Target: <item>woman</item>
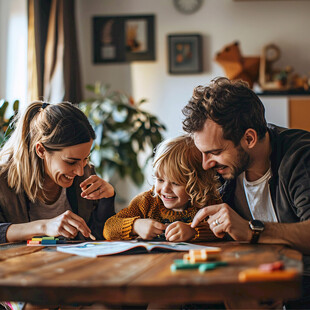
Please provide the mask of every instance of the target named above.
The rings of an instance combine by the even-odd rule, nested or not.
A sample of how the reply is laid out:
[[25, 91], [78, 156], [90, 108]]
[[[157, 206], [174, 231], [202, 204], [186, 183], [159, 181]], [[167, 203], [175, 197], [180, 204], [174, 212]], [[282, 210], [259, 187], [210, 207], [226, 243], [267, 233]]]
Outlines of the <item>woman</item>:
[[95, 134], [86, 116], [76, 107], [69, 103], [50, 104], [39, 102], [35, 102], [30, 105], [22, 116], [17, 122], [16, 127], [11, 137], [4, 145], [0, 152], [0, 243], [27, 240], [34, 236], [61, 236], [80, 239], [91, 238], [97, 238], [102, 239], [103, 226], [106, 219], [114, 214], [114, 189], [110, 184], [95, 175], [94, 169], [88, 164], [88, 159]]

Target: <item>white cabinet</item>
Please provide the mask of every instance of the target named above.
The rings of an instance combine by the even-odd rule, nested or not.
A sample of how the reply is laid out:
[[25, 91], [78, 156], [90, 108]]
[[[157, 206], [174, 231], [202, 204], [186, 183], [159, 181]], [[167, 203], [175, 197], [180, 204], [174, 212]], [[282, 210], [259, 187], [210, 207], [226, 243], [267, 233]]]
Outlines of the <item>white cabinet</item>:
[[268, 123], [272, 123], [279, 126], [285, 127], [289, 127], [289, 98], [286, 96], [260, 96], [260, 100], [261, 100], [265, 107], [265, 116]]
[[310, 131], [310, 96], [308, 95], [305, 96], [301, 95], [298, 96], [294, 95], [288, 95], [286, 96], [260, 96], [260, 98], [263, 103], [265, 107], [265, 113], [266, 119], [268, 123], [273, 123], [280, 126], [290, 128], [302, 129]]

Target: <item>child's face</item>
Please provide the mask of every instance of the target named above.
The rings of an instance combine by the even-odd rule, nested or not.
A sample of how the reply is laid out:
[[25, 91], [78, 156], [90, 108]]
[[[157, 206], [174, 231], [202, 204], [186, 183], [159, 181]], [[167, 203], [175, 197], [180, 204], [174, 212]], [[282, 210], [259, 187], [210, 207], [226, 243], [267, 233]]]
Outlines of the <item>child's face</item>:
[[181, 185], [178, 184], [170, 180], [165, 176], [156, 175], [155, 188], [155, 190], [156, 194], [160, 197], [163, 202], [164, 206], [168, 209], [171, 209], [175, 211], [182, 211], [186, 208], [189, 198], [185, 190], [185, 186]]

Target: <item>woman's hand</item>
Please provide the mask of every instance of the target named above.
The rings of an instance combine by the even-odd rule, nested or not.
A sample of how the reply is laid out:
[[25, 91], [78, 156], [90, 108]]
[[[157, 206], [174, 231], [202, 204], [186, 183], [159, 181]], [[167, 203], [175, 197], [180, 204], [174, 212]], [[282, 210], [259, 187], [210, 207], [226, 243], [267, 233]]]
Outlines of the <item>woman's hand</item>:
[[151, 219], [136, 219], [134, 222], [133, 227], [132, 234], [140, 236], [143, 239], [152, 239], [161, 234], [165, 232], [166, 227], [167, 226], [155, 220]]
[[166, 228], [165, 235], [167, 241], [175, 242], [179, 242], [191, 240], [195, 235], [196, 234], [196, 230], [192, 228], [189, 224], [184, 223], [184, 222], [177, 221], [172, 223]]
[[67, 238], [75, 238], [79, 231], [82, 233], [84, 237], [88, 238], [91, 237], [91, 231], [84, 220], [84, 219], [69, 210], [68, 210], [60, 215], [54, 218], [46, 220], [41, 220], [43, 229], [43, 234], [49, 236], [57, 237], [58, 236], [63, 236]]
[[92, 175], [89, 177], [80, 184], [80, 186], [82, 190], [81, 197], [91, 200], [95, 200], [103, 198], [108, 198], [113, 196], [114, 194], [114, 189], [112, 185], [107, 182], [96, 175]]

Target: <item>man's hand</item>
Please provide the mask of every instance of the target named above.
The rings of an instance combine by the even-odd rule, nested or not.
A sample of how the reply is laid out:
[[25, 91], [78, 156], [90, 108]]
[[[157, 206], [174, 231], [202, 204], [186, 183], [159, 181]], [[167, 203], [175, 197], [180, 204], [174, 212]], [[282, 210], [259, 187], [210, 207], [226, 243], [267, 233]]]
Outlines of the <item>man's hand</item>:
[[248, 221], [241, 217], [225, 203], [220, 204], [208, 206], [198, 211], [193, 220], [191, 227], [195, 227], [206, 218], [208, 217], [207, 221], [211, 229], [217, 238], [222, 238], [227, 232], [234, 240], [243, 241], [247, 241], [251, 240], [252, 234], [251, 230], [250, 230]]
[[195, 229], [190, 226], [190, 225], [183, 222], [177, 221], [172, 223], [166, 228], [165, 235], [167, 241], [175, 242], [179, 242], [191, 240], [195, 235], [196, 233]]
[[132, 234], [140, 236], [143, 239], [152, 239], [161, 234], [165, 232], [166, 227], [167, 226], [155, 220], [151, 219], [136, 219], [134, 222], [133, 227]]

